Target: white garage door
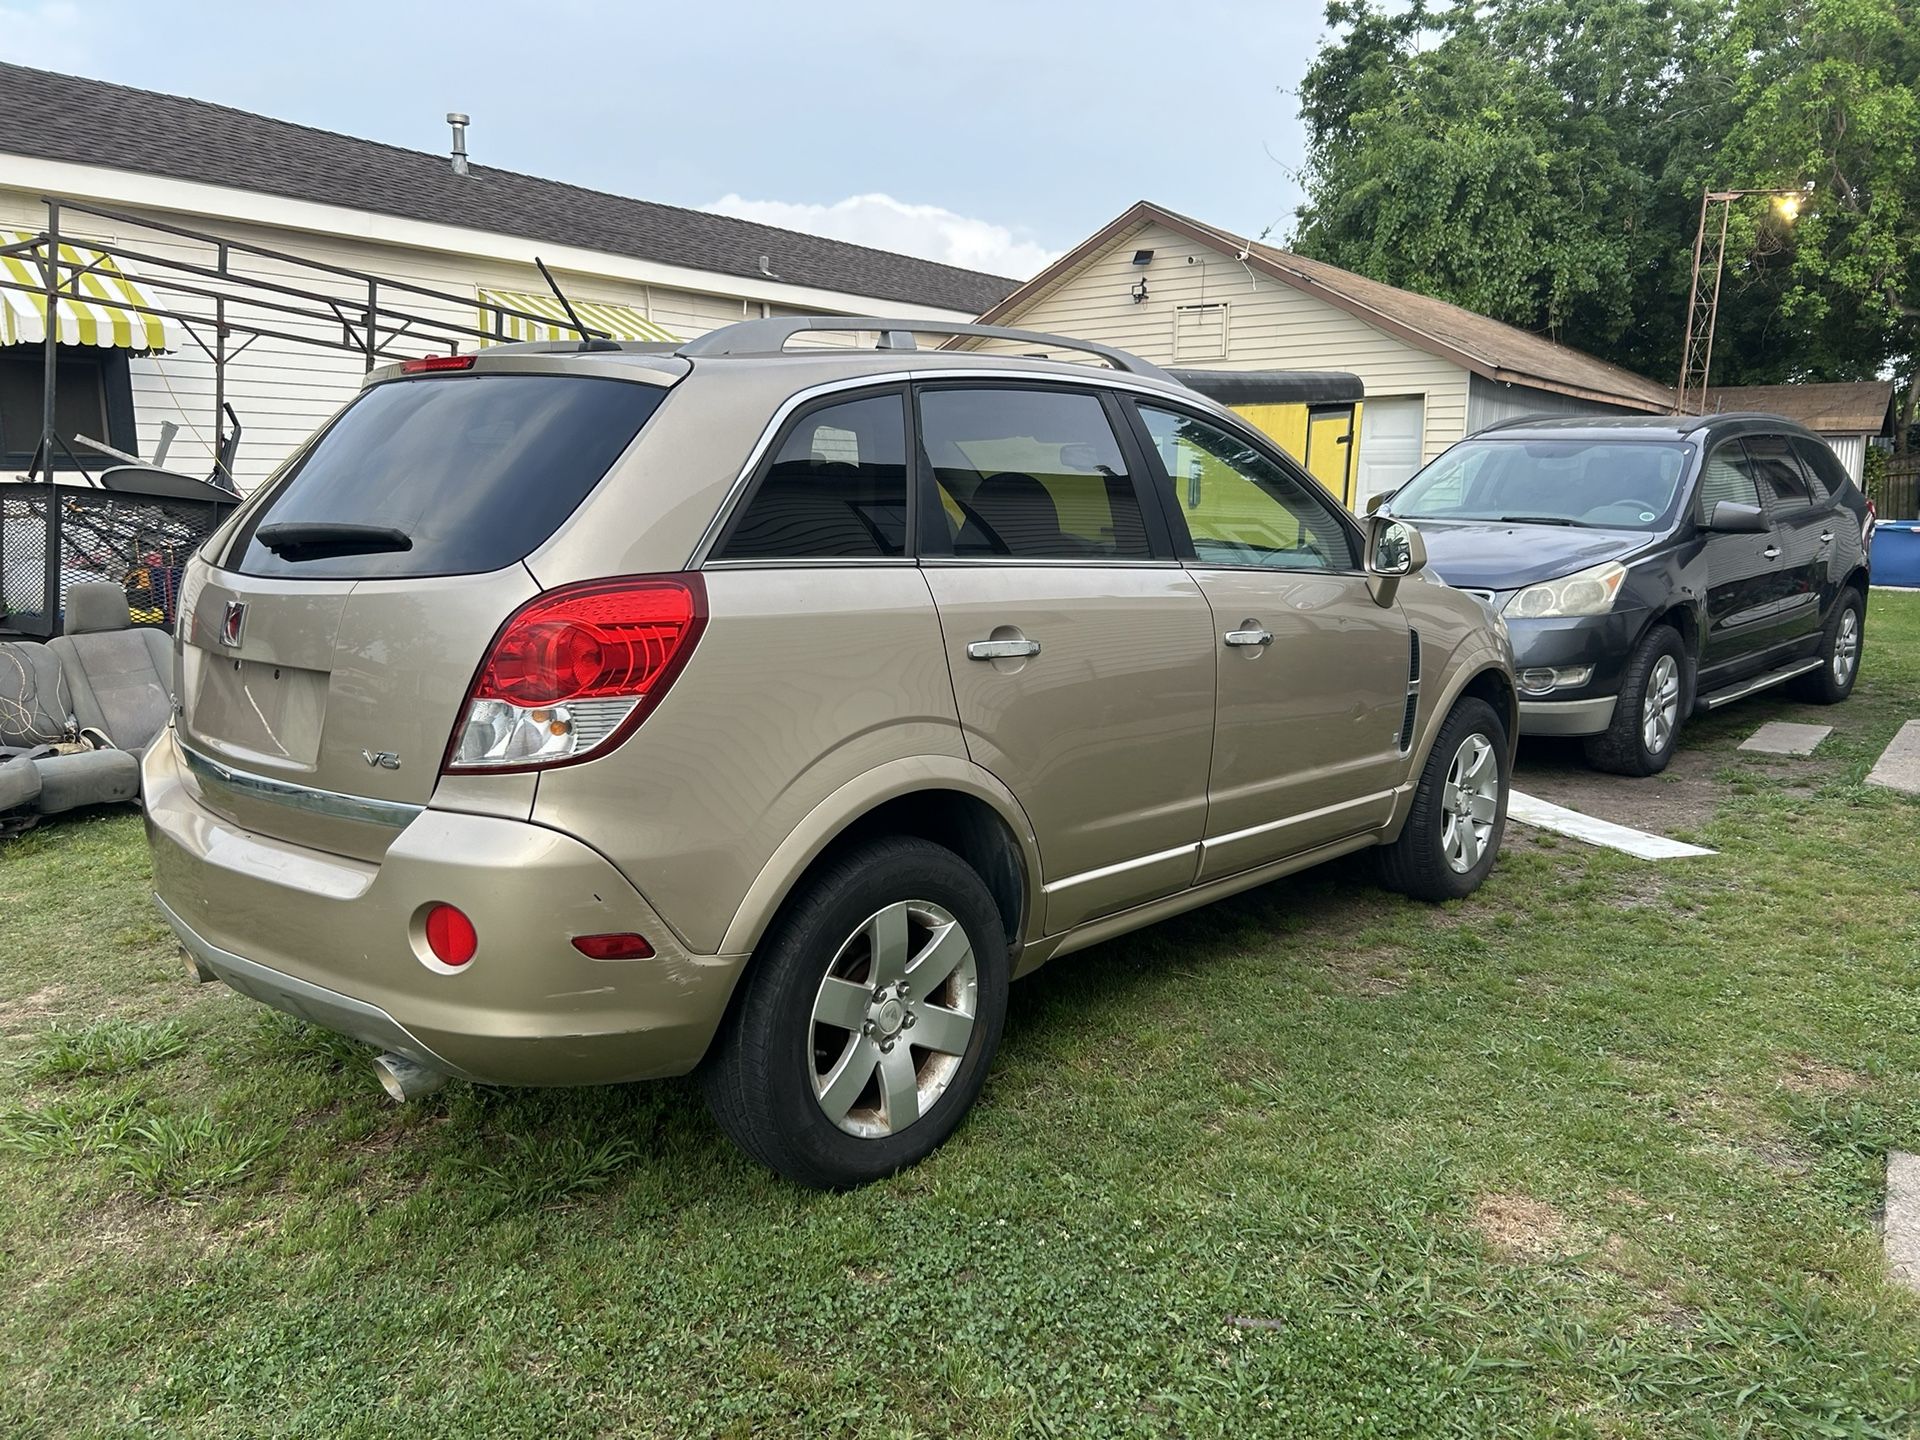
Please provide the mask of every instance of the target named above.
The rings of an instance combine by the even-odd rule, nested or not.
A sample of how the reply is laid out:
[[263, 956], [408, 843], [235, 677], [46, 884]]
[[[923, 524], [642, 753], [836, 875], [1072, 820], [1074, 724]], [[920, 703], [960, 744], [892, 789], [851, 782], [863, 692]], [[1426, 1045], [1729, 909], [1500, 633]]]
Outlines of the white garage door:
[[1366, 501], [1373, 495], [1400, 487], [1420, 466], [1424, 415], [1424, 396], [1368, 398], [1363, 402], [1355, 509], [1364, 513]]

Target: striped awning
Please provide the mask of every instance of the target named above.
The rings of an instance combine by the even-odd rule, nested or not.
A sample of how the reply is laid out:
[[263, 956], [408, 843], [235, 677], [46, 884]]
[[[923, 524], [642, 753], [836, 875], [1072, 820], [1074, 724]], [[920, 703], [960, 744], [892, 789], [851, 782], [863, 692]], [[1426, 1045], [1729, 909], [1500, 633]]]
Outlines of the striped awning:
[[[496, 306], [553, 318], [554, 324], [537, 323], [511, 314], [500, 316], [507, 341], [561, 341], [579, 338], [559, 301], [551, 295], [481, 287], [478, 292], [482, 307], [480, 328], [493, 332], [496, 312], [483, 307]], [[584, 326], [603, 331], [615, 339], [675, 343], [680, 339], [630, 306], [584, 300], [568, 296]]]
[[[87, 247], [62, 244], [56, 282], [61, 292], [56, 306], [59, 343], [154, 351], [180, 349], [185, 340], [179, 322], [125, 308], [129, 305], [153, 307], [155, 302], [111, 259]], [[0, 344], [39, 343], [46, 339], [46, 296], [0, 286]], [[10, 250], [0, 254], [0, 280], [42, 287], [41, 252]], [[0, 250], [34, 241], [35, 233], [0, 229]]]

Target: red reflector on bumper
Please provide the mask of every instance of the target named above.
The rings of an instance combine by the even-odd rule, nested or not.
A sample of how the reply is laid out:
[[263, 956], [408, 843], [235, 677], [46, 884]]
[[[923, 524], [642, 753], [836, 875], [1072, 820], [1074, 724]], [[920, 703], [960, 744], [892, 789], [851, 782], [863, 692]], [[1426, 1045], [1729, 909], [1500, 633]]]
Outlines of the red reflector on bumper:
[[428, 948], [442, 964], [452, 967], [462, 966], [472, 959], [477, 949], [477, 935], [472, 922], [458, 908], [445, 904], [436, 904], [427, 914], [424, 927]]
[[571, 944], [581, 953], [595, 960], [619, 960], [651, 957], [655, 953], [644, 937], [633, 933], [611, 933], [573, 937]]

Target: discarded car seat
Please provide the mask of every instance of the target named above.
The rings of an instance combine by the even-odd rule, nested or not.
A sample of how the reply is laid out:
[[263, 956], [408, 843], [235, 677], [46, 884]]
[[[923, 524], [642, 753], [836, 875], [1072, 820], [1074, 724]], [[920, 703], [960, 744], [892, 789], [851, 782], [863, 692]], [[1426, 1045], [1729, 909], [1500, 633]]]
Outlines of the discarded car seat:
[[171, 710], [172, 645], [168, 636], [157, 628], [132, 628], [126, 592], [114, 584], [85, 583], [73, 585], [67, 594], [64, 633], [47, 644], [65, 674], [79, 726], [102, 729], [119, 749], [141, 756], [167, 725]]

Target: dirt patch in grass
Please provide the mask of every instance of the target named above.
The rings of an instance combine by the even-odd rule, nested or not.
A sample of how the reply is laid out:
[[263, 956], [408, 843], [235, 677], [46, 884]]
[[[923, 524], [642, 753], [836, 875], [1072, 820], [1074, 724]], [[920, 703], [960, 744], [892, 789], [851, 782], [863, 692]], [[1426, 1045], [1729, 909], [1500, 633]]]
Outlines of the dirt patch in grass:
[[1802, 1055], [1792, 1057], [1781, 1077], [1782, 1087], [1797, 1095], [1826, 1096], [1845, 1094], [1857, 1091], [1866, 1085], [1866, 1077], [1858, 1072]]
[[17, 1033], [40, 1029], [45, 1021], [66, 1009], [67, 992], [64, 987], [56, 984], [45, 985], [22, 997], [11, 999], [0, 998], [0, 1030]]
[[1679, 748], [1662, 774], [1642, 779], [1605, 774], [1588, 768], [1579, 742], [1528, 738], [1521, 745], [1514, 780], [1515, 787], [1533, 796], [1607, 820], [1664, 835], [1698, 830], [1709, 821], [1729, 791], [1716, 777], [1725, 757], [1708, 749]]
[[1377, 947], [1350, 954], [1337, 948], [1330, 951], [1325, 967], [1327, 973], [1345, 992], [1372, 997], [1380, 997], [1400, 993], [1407, 986], [1407, 975], [1398, 953], [1392, 949]]
[[1491, 1193], [1476, 1201], [1471, 1224], [1493, 1251], [1509, 1261], [1534, 1261], [1566, 1255], [1571, 1227], [1558, 1209], [1548, 1203], [1522, 1195], [1510, 1193]]

